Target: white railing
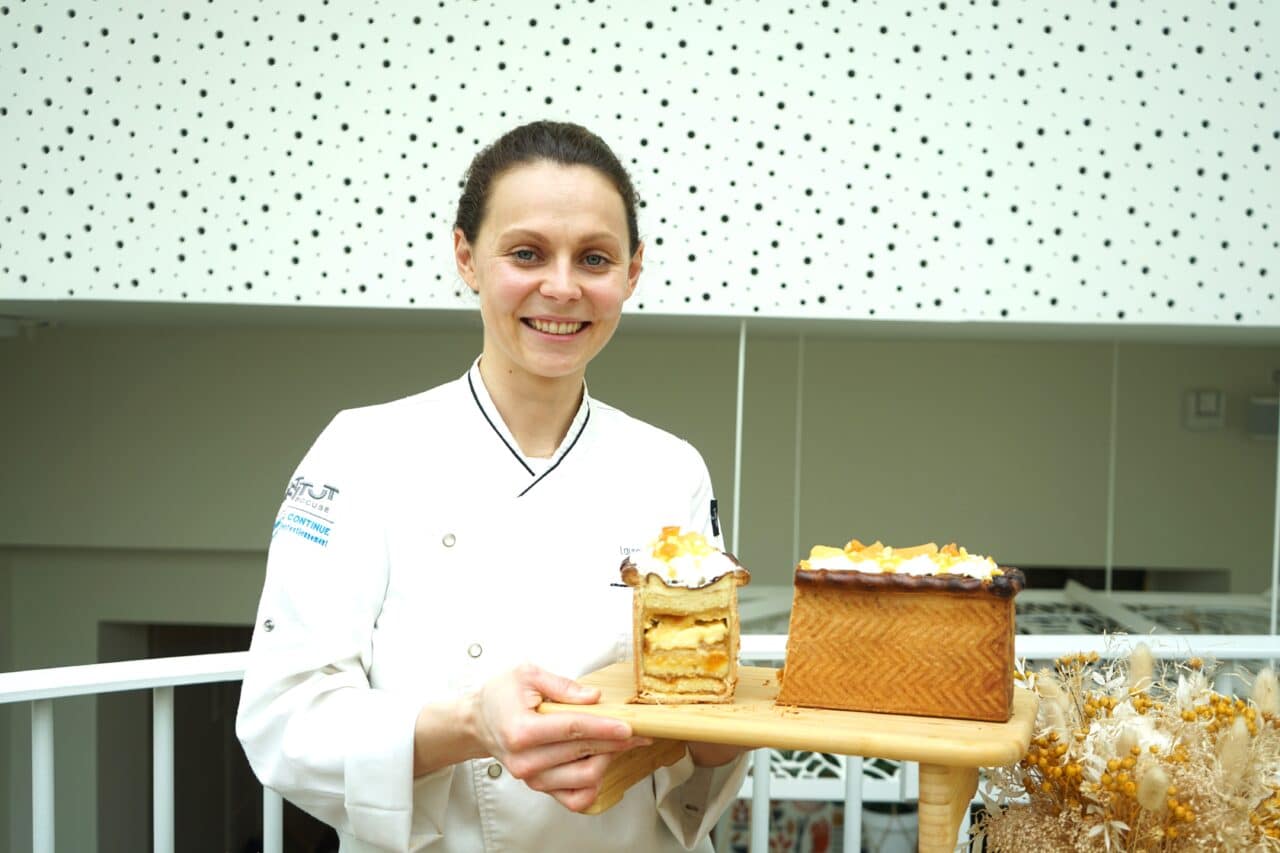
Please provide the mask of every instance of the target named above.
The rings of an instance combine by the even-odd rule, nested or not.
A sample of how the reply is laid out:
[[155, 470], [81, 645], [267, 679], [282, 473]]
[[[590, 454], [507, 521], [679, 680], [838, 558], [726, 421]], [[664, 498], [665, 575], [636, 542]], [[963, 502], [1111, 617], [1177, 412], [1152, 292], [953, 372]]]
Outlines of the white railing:
[[[247, 652], [236, 652], [53, 668], [0, 674], [0, 704], [31, 703], [32, 853], [55, 853], [53, 699], [145, 689], [152, 690], [153, 794], [153, 845], [155, 853], [171, 853], [174, 849], [173, 691], [176, 686], [242, 680]], [[282, 853], [283, 805], [280, 796], [270, 789], [263, 788], [264, 853]]]
[[[29, 703], [31, 710], [32, 848], [35, 853], [55, 853], [53, 701], [59, 698], [146, 689], [153, 691], [153, 836], [155, 853], [172, 853], [174, 847], [173, 689], [182, 685], [241, 680], [248, 653], [238, 652], [0, 673], [0, 704]], [[1020, 635], [1015, 639], [1018, 658], [1038, 662], [1077, 652], [1097, 652], [1104, 657], [1124, 656], [1138, 640], [1146, 642], [1157, 658], [1205, 657], [1225, 661], [1280, 659], [1280, 637], [1264, 635], [1131, 635], [1109, 636], [1073, 635]], [[779, 798], [812, 799], [839, 799], [842, 792], [845, 803], [844, 850], [860, 850], [863, 791], [862, 758], [849, 757], [842, 780], [826, 780], [788, 792], [788, 783], [780, 783]], [[760, 749], [753, 758], [753, 772], [740, 794], [752, 799], [751, 853], [767, 852], [769, 804], [773, 792], [768, 750]], [[745, 634], [741, 641], [742, 659], [763, 664], [780, 663], [785, 655], [785, 634]], [[263, 836], [265, 853], [282, 853], [282, 800], [273, 790], [263, 788]], [[877, 799], [906, 799], [913, 794], [907, 773], [887, 797], [882, 790]], [[1228, 672], [1217, 689], [1231, 693]]]

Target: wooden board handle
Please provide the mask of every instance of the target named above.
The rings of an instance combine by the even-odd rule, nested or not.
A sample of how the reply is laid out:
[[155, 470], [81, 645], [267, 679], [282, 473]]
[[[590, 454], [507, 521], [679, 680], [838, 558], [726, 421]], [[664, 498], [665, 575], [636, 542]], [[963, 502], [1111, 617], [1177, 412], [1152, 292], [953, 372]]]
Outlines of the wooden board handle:
[[615, 756], [607, 768], [597, 799], [582, 813], [594, 815], [602, 813], [620, 801], [629, 788], [646, 778], [659, 768], [674, 764], [685, 755], [686, 747], [683, 741], [656, 738], [649, 746], [632, 749]]

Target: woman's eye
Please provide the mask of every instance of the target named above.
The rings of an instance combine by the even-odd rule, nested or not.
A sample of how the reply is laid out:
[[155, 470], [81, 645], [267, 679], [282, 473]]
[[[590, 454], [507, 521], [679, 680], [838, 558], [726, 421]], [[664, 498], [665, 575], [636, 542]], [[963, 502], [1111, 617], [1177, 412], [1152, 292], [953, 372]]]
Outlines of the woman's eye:
[[527, 249], [517, 249], [511, 254], [518, 260], [524, 262], [529, 262], [536, 259], [536, 254], [533, 250]]
[[607, 264], [608, 260], [605, 256], [597, 254], [590, 254], [584, 257], [584, 263], [589, 266], [603, 266]]

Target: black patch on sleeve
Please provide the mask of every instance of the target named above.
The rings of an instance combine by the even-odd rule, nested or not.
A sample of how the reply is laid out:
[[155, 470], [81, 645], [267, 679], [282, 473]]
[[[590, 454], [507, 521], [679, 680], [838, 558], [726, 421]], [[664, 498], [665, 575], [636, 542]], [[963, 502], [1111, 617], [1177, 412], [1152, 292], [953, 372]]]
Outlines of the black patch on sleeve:
[[716, 499], [710, 499], [710, 519], [713, 535], [717, 536], [721, 535], [718, 513], [718, 505]]

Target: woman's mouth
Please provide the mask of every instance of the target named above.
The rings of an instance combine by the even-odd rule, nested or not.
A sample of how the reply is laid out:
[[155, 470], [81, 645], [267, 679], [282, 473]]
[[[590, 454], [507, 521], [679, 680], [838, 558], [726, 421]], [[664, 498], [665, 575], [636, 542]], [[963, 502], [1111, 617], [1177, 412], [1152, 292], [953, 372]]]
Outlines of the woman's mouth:
[[546, 334], [561, 336], [571, 336], [586, 327], [588, 323], [580, 321], [553, 321], [534, 318], [525, 318], [521, 321], [529, 327]]

